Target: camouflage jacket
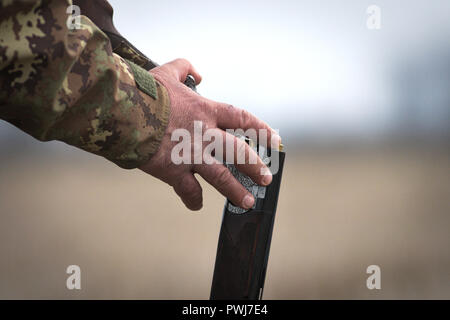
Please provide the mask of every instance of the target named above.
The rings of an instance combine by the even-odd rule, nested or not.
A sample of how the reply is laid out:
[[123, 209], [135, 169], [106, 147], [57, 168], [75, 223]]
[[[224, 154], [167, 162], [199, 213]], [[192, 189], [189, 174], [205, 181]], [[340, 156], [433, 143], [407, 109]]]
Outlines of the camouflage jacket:
[[[152, 77], [150, 73], [113, 52], [109, 38], [88, 18], [82, 15], [76, 28], [69, 28], [67, 8], [72, 4], [72, 0], [0, 0], [0, 118], [9, 122], [41, 141], [58, 140], [102, 156], [125, 168], [135, 168], [150, 158], [158, 149], [166, 128], [170, 111], [170, 104], [166, 89]], [[137, 70], [145, 89], [137, 84]]]

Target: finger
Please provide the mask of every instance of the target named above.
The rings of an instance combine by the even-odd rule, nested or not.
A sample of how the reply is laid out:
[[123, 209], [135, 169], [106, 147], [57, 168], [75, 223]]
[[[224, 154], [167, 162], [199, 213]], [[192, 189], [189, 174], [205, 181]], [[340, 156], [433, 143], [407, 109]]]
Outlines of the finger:
[[234, 177], [228, 169], [216, 160], [213, 164], [208, 164], [198, 165], [195, 170], [209, 183], [234, 204], [243, 208], [248, 209], [252, 207], [254, 202], [254, 198]]
[[281, 143], [281, 139], [277, 132], [274, 130], [267, 124], [246, 110], [234, 107], [230, 105], [222, 103], [216, 103], [217, 126], [225, 130], [228, 129], [241, 129], [245, 131], [251, 129], [256, 130], [258, 139], [261, 139], [257, 142], [264, 146], [269, 146], [273, 149], [278, 149]]
[[266, 186], [270, 184], [272, 180], [272, 175], [269, 168], [265, 165], [255, 150], [245, 141], [231, 134], [221, 130], [223, 134], [224, 147], [223, 145], [224, 154], [222, 154], [222, 159], [229, 163], [233, 163], [238, 170], [251, 178], [256, 183], [260, 185]]
[[215, 140], [220, 139], [221, 144], [217, 145], [217, 141], [215, 141], [214, 148], [209, 145], [204, 149], [204, 156], [206, 157], [213, 156], [220, 161], [234, 164], [239, 171], [247, 175], [257, 184], [266, 186], [272, 182], [272, 176], [271, 172], [261, 159], [255, 150], [244, 140], [222, 130], [216, 128], [209, 134], [214, 137]]
[[174, 189], [188, 209], [195, 211], [202, 209], [202, 189], [198, 181], [192, 173], [187, 173], [182, 176], [174, 186]]
[[169, 64], [175, 68], [177, 78], [180, 82], [184, 82], [186, 79], [188, 75], [192, 75], [194, 77], [196, 85], [197, 85], [201, 82], [202, 78], [201, 76], [188, 60], [179, 58], [168, 63]]

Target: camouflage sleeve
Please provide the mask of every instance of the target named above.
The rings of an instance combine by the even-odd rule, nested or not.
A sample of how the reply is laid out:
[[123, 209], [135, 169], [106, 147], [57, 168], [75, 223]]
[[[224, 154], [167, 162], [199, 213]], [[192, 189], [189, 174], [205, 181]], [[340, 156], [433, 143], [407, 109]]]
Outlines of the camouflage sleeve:
[[107, 36], [85, 16], [80, 16], [80, 24], [78, 29], [68, 28], [66, 24], [68, 17], [66, 10], [72, 4], [70, 0], [50, 0], [30, 1], [0, 0], [0, 117], [42, 141], [59, 140], [107, 158], [124, 168], [135, 168], [150, 158], [158, 149], [166, 128], [170, 111], [170, 106], [167, 90], [148, 73], [144, 75], [145, 88], [136, 84], [134, 73], [138, 67], [112, 52], [111, 45]]

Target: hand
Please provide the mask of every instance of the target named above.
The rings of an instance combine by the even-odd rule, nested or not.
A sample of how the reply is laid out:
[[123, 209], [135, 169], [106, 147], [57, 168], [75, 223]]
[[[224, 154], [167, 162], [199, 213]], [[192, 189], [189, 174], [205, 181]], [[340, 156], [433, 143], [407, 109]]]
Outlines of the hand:
[[[203, 132], [208, 129], [213, 129], [215, 134], [222, 135], [225, 141], [234, 143], [235, 161], [239, 153], [245, 154], [245, 164], [235, 164], [238, 170], [248, 175], [252, 180], [261, 185], [269, 185], [272, 179], [270, 172], [253, 150], [243, 141], [224, 131], [226, 129], [241, 129], [245, 130], [252, 128], [256, 130], [263, 129], [267, 130], [268, 140], [265, 145], [279, 145], [280, 137], [265, 123], [243, 109], [239, 109], [230, 105], [209, 100], [197, 94], [183, 84], [188, 74], [192, 75], [198, 85], [201, 80], [201, 76], [186, 59], [178, 59], [151, 70], [152, 75], [167, 89], [171, 103], [171, 112], [167, 128], [158, 151], [147, 163], [139, 168], [143, 171], [156, 177], [172, 186], [187, 207], [192, 210], [200, 210], [202, 206], [202, 188], [193, 173], [198, 173], [221, 193], [235, 204], [247, 209], [252, 207], [254, 200], [253, 196], [237, 181], [225, 166], [211, 155], [209, 159], [210, 165], [205, 161], [200, 164], [175, 164], [171, 159], [171, 150], [179, 141], [171, 141], [171, 137], [174, 130], [182, 128], [190, 132], [192, 138], [194, 134], [194, 121], [201, 121]], [[193, 146], [192, 149], [201, 148], [202, 155], [206, 145], [211, 142], [205, 142], [198, 146]], [[256, 157], [256, 164], [248, 164], [250, 156]]]

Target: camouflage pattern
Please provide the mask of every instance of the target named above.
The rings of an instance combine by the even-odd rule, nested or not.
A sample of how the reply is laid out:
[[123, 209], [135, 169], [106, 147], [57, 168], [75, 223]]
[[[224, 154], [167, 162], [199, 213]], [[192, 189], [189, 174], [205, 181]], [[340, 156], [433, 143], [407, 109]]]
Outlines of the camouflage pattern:
[[140, 66], [145, 69], [150, 69], [154, 67], [154, 63], [151, 61], [146, 57], [142, 55], [138, 52], [126, 42], [122, 41], [119, 45], [114, 48], [113, 47], [113, 51], [122, 57], [135, 63], [135, 64]]
[[[88, 18], [81, 16], [81, 28], [70, 31], [66, 24], [68, 17], [65, 9], [73, 3], [68, 0], [50, 0], [30, 1], [0, 0], [0, 117], [42, 141], [59, 140], [107, 158], [124, 168], [134, 168], [146, 161], [157, 151], [166, 128], [170, 111], [169, 99], [165, 88], [156, 81], [156, 97], [151, 97], [137, 88], [130, 66], [124, 59], [112, 51], [108, 37]], [[150, 81], [155, 81], [149, 73]]]

